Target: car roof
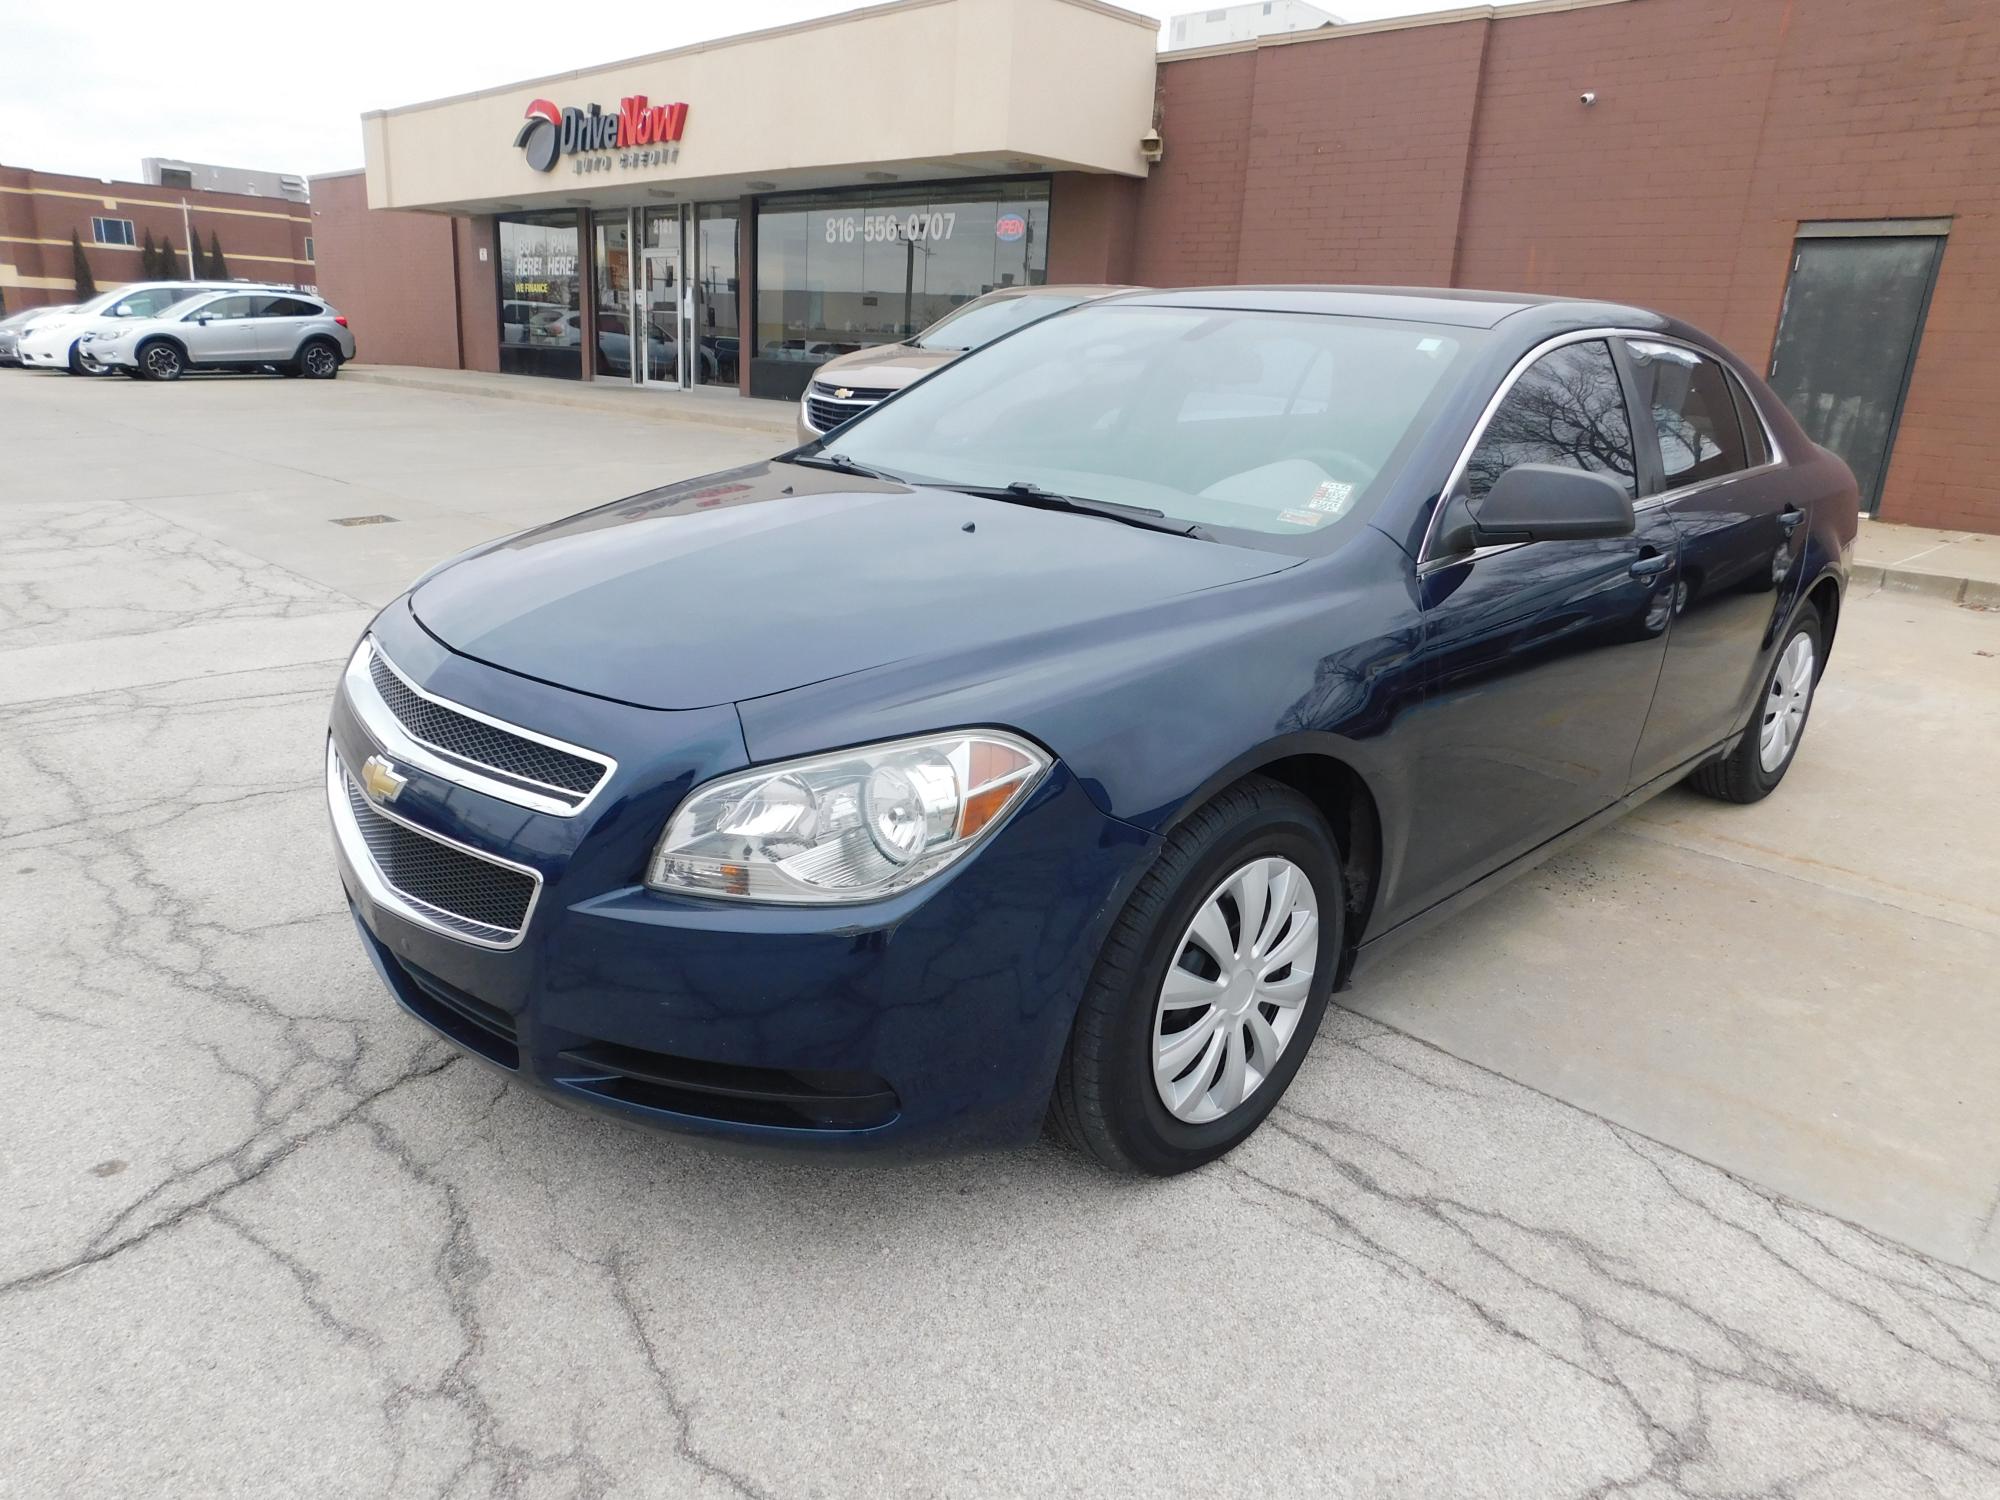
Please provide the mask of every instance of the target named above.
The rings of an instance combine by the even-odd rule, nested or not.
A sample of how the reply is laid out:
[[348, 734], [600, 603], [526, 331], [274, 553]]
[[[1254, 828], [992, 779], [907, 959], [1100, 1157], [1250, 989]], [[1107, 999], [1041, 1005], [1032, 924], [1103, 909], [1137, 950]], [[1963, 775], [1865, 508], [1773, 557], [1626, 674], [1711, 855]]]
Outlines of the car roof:
[[1527, 314], [1526, 321], [1553, 327], [1580, 321], [1656, 325], [1662, 321], [1658, 314], [1627, 305], [1590, 300], [1478, 290], [1410, 287], [1321, 285], [1271, 285], [1202, 287], [1126, 294], [1115, 299], [1121, 303], [1252, 311], [1301, 312], [1431, 323], [1471, 328], [1492, 328], [1512, 317]]

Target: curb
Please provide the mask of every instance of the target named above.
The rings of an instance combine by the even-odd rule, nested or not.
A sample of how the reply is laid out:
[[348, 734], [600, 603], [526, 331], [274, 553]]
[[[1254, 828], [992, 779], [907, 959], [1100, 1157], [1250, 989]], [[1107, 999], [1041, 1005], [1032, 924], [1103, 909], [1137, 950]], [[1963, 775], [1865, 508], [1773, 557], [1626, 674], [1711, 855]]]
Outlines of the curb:
[[783, 417], [777, 421], [765, 414], [731, 410], [726, 404], [718, 402], [715, 410], [695, 409], [669, 399], [650, 401], [592, 392], [585, 388], [572, 392], [560, 388], [564, 382], [544, 381], [555, 390], [516, 389], [506, 385], [472, 388], [460, 382], [390, 373], [351, 365], [341, 371], [341, 379], [481, 399], [524, 401], [591, 411], [755, 432], [783, 439], [785, 449], [794, 445], [790, 405], [781, 406]]
[[1920, 572], [1892, 567], [1857, 565], [1850, 569], [1850, 585], [1873, 586], [1891, 591], [1909, 593], [1940, 599], [1963, 606], [1982, 609], [2000, 609], [2000, 582]]

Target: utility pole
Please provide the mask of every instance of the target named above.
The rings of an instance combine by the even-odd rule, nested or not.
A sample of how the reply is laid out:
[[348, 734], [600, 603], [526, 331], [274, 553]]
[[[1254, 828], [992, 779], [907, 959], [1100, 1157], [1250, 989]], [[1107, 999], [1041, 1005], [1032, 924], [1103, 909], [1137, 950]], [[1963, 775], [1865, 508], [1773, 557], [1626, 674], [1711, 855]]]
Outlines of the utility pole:
[[197, 263], [192, 235], [190, 211], [187, 200], [183, 197], [180, 201], [183, 212], [184, 230], [184, 240], [187, 247], [189, 280], [195, 280], [194, 271]]

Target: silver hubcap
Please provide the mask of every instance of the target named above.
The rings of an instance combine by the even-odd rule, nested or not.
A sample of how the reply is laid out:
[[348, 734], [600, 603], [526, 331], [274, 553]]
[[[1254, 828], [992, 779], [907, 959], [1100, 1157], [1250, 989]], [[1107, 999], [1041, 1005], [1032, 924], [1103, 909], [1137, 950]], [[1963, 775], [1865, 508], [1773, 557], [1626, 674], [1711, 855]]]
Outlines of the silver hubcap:
[[309, 371], [316, 376], [323, 376], [333, 368], [334, 358], [331, 352], [322, 346], [316, 346], [307, 351], [306, 364]]
[[1802, 733], [1814, 684], [1815, 653], [1811, 636], [1801, 631], [1788, 643], [1777, 664], [1765, 704], [1760, 734], [1760, 762], [1765, 773], [1775, 772], [1785, 764]]
[[1176, 1118], [1195, 1125], [1217, 1120], [1237, 1109], [1268, 1078], [1296, 1032], [1311, 989], [1319, 942], [1319, 908], [1313, 884], [1299, 867], [1282, 857], [1263, 857], [1242, 866], [1209, 894], [1186, 930], [1162, 986], [1155, 1016], [1153, 1066], [1156, 1088], [1164, 1105]]
[[147, 363], [149, 370], [159, 374], [169, 374], [178, 370], [179, 364], [177, 356], [170, 349], [156, 348], [147, 353]]

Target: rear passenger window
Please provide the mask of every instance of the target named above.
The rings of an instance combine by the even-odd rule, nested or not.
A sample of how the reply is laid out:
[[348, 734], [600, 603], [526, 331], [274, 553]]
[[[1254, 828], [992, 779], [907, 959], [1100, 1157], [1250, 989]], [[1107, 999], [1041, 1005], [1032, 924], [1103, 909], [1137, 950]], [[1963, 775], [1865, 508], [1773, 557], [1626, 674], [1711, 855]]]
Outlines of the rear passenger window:
[[1680, 345], [1629, 340], [1639, 401], [1650, 408], [1658, 437], [1665, 488], [1671, 489], [1728, 475], [1751, 466], [1727, 376], [1720, 365]]
[[1623, 391], [1608, 345], [1600, 340], [1563, 345], [1534, 363], [1517, 380], [1492, 417], [1467, 465], [1469, 498], [1480, 499], [1504, 471], [1522, 464], [1547, 464], [1574, 467], [1606, 475], [1622, 484], [1629, 496], [1637, 496], [1637, 472], [1633, 437]]
[[297, 317], [316, 316], [323, 310], [318, 306], [298, 298], [277, 296], [265, 299], [259, 315], [266, 317]]

